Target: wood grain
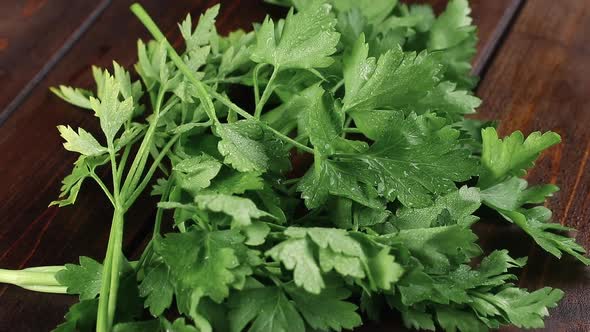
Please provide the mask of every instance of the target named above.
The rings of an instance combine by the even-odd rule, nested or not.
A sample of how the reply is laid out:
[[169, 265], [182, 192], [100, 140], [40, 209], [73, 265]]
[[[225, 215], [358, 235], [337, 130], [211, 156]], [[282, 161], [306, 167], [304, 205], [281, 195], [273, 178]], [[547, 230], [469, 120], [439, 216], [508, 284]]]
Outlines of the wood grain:
[[0, 82], [0, 124], [4, 120], [8, 113], [13, 112], [27, 96], [38, 82], [46, 75], [72, 44], [76, 42], [79, 38], [109, 4], [110, 0], [95, 1], [87, 0], [78, 1], [60, 0], [47, 1], [43, 0], [25, 0], [21, 1], [0, 1]]
[[[24, 266], [59, 264], [76, 261], [78, 255], [87, 255], [99, 259], [104, 255], [111, 215], [107, 202], [94, 184], [85, 185], [76, 206], [62, 209], [46, 208], [47, 204], [56, 197], [61, 179], [70, 169], [75, 155], [63, 150], [55, 125], [62, 124], [84, 127], [95, 133], [98, 128], [96, 119], [90, 114], [70, 107], [47, 92], [48, 87], [58, 84], [91, 87], [90, 65], [108, 66], [113, 59], [128, 67], [135, 61], [135, 42], [137, 38], [146, 38], [147, 34], [127, 9], [130, 1], [114, 1], [63, 58], [55, 66], [0, 128], [0, 153], [3, 157], [0, 167], [0, 181], [5, 189], [0, 192], [0, 267], [16, 268]], [[4, 309], [0, 310], [0, 330], [36, 331], [49, 329], [61, 321], [67, 306], [75, 300], [71, 297], [32, 293], [13, 287], [0, 287], [0, 300]], [[472, 1], [474, 19], [479, 26], [479, 50], [494, 49], [505, 29], [501, 23], [514, 13], [510, 11], [517, 0], [485, 1]], [[178, 43], [180, 39], [175, 24], [189, 11], [196, 15], [217, 1], [186, 1], [168, 2], [151, 0], [142, 2], [171, 40]], [[253, 21], [260, 21], [271, 7], [248, 1], [222, 1], [222, 10], [217, 24], [222, 33], [239, 27], [248, 28]], [[146, 200], [135, 210], [130, 212], [125, 237], [125, 251], [130, 254], [137, 251], [150, 228], [153, 204]], [[444, 7], [444, 0], [431, 0], [438, 10]], [[386, 324], [393, 330], [398, 330], [399, 323], [395, 320]], [[382, 327], [373, 327], [366, 330], [380, 330]], [[572, 213], [579, 207], [573, 204]], [[487, 61], [480, 56], [482, 63]]]
[[[526, 2], [506, 41], [498, 52], [477, 92], [484, 102], [481, 112], [484, 117], [502, 119], [501, 132], [505, 134], [518, 129], [524, 132], [553, 130], [561, 134], [563, 142], [546, 153], [527, 177], [531, 183], [555, 183], [562, 189], [548, 204], [553, 209], [555, 221], [578, 229], [577, 240], [588, 249], [590, 244], [590, 166], [588, 162], [590, 146], [590, 111], [590, 68], [589, 64], [590, 48], [590, 7], [588, 1], [570, 0], [556, 2], [551, 0], [535, 0]], [[590, 270], [568, 258], [560, 261], [542, 252], [525, 236], [509, 226], [493, 226], [484, 233], [488, 236], [487, 243], [490, 247], [508, 247], [516, 254], [529, 255], [530, 262], [521, 273], [521, 285], [534, 289], [547, 285], [561, 288], [567, 293], [557, 309], [552, 310], [544, 331], [590, 331], [590, 323], [587, 312], [590, 307]]]

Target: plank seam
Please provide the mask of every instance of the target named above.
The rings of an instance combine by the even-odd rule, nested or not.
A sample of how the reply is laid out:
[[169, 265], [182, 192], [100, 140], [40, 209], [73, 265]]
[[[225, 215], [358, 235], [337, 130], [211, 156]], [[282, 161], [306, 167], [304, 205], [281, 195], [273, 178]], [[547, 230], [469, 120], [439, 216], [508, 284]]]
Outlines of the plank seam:
[[509, 34], [524, 5], [527, 0], [515, 0], [507, 7], [498, 24], [494, 30], [490, 39], [482, 51], [481, 55], [474, 65], [473, 68], [473, 74], [480, 77], [480, 82], [483, 80], [488, 69], [491, 65], [498, 51], [504, 43], [505, 39]]
[[5, 108], [0, 115], [0, 128], [10, 117], [26, 100], [35, 88], [64, 57], [68, 52], [82, 37], [96, 21], [110, 4], [111, 4], [112, 0], [103, 0], [90, 14], [86, 20], [69, 36], [63, 44], [50, 58], [43, 66]]

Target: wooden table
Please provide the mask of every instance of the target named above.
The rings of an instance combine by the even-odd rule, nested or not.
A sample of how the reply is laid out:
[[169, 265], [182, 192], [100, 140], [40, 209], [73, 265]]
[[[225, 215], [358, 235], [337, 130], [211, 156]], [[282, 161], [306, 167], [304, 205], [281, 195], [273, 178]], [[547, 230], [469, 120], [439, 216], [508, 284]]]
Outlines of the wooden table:
[[[136, 61], [135, 44], [137, 38], [147, 39], [147, 32], [128, 10], [130, 0], [76, 0], [2, 0], [0, 6], [0, 265], [4, 268], [59, 264], [76, 261], [79, 255], [103, 258], [107, 239], [111, 212], [106, 200], [95, 185], [88, 181], [74, 208], [47, 208], [48, 203], [58, 195], [61, 180], [70, 170], [75, 155], [64, 150], [55, 126], [64, 123], [97, 131], [98, 123], [92, 114], [70, 107], [48, 92], [48, 87], [62, 84], [91, 87], [90, 64], [108, 67], [113, 59], [128, 67]], [[552, 130], [561, 134], [564, 143], [546, 152], [528, 177], [533, 183], [548, 182], [557, 184], [563, 189], [549, 203], [555, 214], [555, 220], [578, 229], [577, 239], [585, 248], [590, 248], [590, 130], [590, 0], [472, 0], [473, 16], [479, 28], [480, 41], [473, 69], [482, 76], [476, 93], [485, 100], [479, 117], [502, 119], [501, 130], [504, 134], [517, 129], [527, 132]], [[520, 273], [520, 285], [533, 289], [546, 285], [562, 288], [568, 294], [547, 320], [546, 331], [590, 331], [590, 270], [566, 258], [559, 261], [542, 252], [520, 231], [496, 220], [486, 220], [477, 228], [485, 248], [508, 248], [514, 256], [528, 255], [531, 263]], [[45, 331], [59, 323], [74, 297], [32, 293], [16, 287], [0, 286], [0, 331]], [[176, 23], [189, 12], [196, 16], [217, 1], [191, 0], [144, 0], [143, 3], [172, 41], [181, 43]], [[269, 10], [277, 13], [277, 8], [254, 1], [223, 1], [218, 26], [222, 33], [238, 28], [249, 28], [252, 21], [260, 21]], [[153, 203], [146, 199], [130, 212], [125, 236], [124, 251], [131, 256], [138, 254], [150, 229]], [[385, 324], [391, 330], [402, 330], [397, 319], [393, 318], [377, 328], [368, 326], [363, 331], [382, 330]], [[446, 1], [427, 0], [439, 10], [445, 6]]]

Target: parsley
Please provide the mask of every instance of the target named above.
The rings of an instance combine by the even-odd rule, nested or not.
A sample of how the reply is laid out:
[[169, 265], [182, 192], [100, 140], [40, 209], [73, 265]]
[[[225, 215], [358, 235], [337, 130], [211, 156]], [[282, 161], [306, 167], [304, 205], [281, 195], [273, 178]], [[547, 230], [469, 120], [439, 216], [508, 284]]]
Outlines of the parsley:
[[[472, 92], [476, 79], [469, 75], [476, 38], [467, 0], [452, 0], [438, 18], [429, 6], [400, 4], [395, 1], [273, 0], [278, 4], [292, 7], [284, 20], [267, 18], [251, 32], [237, 31], [221, 37], [215, 27], [219, 4], [204, 12], [195, 27], [190, 15], [178, 25], [187, 46], [178, 54], [140, 5], [131, 8], [155, 39], [137, 42], [138, 61], [132, 74], [114, 61], [112, 71], [94, 67], [95, 91], [63, 86], [51, 89], [57, 96], [74, 105], [95, 112], [103, 133], [91, 133], [83, 128], [57, 127], [67, 150], [80, 154], [71, 173], [64, 179], [59, 200], [50, 203], [61, 206], [73, 205], [85, 181], [96, 181], [114, 208], [108, 247], [103, 262], [82, 256], [78, 264], [0, 271], [0, 281], [41, 292], [78, 294], [81, 302], [73, 305], [56, 331], [338, 331], [359, 327], [365, 319], [377, 319], [385, 308], [399, 311], [407, 328], [454, 331], [484, 331], [506, 325], [528, 328], [543, 328], [543, 319], [562, 297], [564, 292], [547, 287], [530, 292], [517, 286], [513, 270], [525, 266], [526, 258], [514, 258], [501, 248], [484, 257], [472, 228], [483, 205], [526, 232], [540, 247], [556, 257], [568, 254], [589, 265], [584, 248], [562, 233], [571, 229], [551, 222], [551, 211], [542, 204], [559, 188], [551, 184], [530, 185], [523, 177], [542, 152], [561, 140], [556, 133], [533, 133], [526, 138], [519, 131], [501, 139], [491, 123], [464, 119], [482, 103]], [[158, 199], [152, 237], [137, 261], [128, 262], [122, 250], [126, 212], [152, 183], [151, 194]], [[237, 86], [252, 93], [254, 104], [228, 98]], [[110, 169], [109, 183], [100, 178], [102, 168]]]

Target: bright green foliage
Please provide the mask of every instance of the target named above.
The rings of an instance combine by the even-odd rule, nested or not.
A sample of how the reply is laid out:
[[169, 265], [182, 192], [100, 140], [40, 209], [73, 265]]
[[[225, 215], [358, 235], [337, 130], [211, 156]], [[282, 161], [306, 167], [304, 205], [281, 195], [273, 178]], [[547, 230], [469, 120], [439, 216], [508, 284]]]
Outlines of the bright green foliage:
[[[334, 271], [344, 277], [353, 277], [360, 285], [374, 290], [383, 289], [387, 290], [391, 288], [391, 284], [397, 280], [402, 272], [402, 268], [394, 261], [394, 257], [388, 254], [388, 249], [359, 234], [348, 234], [345, 230], [324, 228], [304, 228], [290, 227], [284, 232], [290, 239], [282, 242], [267, 252], [274, 260], [281, 261], [287, 269], [293, 270], [293, 279], [296, 285], [302, 287], [310, 293], [318, 295], [325, 286], [323, 273]], [[319, 260], [314, 257], [314, 252], [318, 252]]]
[[89, 133], [80, 127], [77, 134], [70, 126], [58, 126], [59, 132], [66, 142], [63, 147], [67, 150], [80, 153], [80, 154], [88, 156], [95, 156], [103, 154], [107, 152], [106, 148], [100, 145], [100, 143]]
[[537, 132], [532, 133], [525, 140], [522, 133], [518, 131], [503, 139], [499, 139], [495, 129], [493, 128], [487, 128], [482, 131], [483, 146], [482, 159], [482, 169], [478, 185], [485, 188], [502, 181], [509, 176], [522, 176], [526, 174], [526, 170], [534, 166], [534, 162], [542, 151], [560, 142], [560, 136], [553, 132], [548, 132], [544, 134]]
[[84, 256], [80, 256], [80, 265], [70, 264], [66, 264], [64, 269], [56, 274], [56, 278], [61, 285], [67, 286], [68, 293], [73, 294], [79, 294], [81, 300], [87, 300], [95, 298], [100, 293], [100, 283], [102, 272], [102, 265], [94, 260]]
[[123, 102], [119, 101], [120, 87], [119, 83], [115, 79], [115, 78], [106, 73], [104, 79], [104, 90], [100, 99], [90, 97], [90, 103], [93, 109], [100, 120], [101, 127], [107, 139], [107, 143], [112, 143], [117, 133], [125, 122], [129, 121], [133, 112], [133, 101], [132, 97], [128, 97]]
[[291, 11], [283, 22], [279, 22], [276, 27], [274, 22], [267, 17], [256, 33], [256, 42], [251, 57], [254, 62], [271, 64], [276, 68], [286, 69], [291, 68], [298, 68], [307, 69], [328, 67], [334, 60], [330, 57], [336, 50], [336, 45], [339, 39], [339, 35], [335, 30], [336, 20], [331, 10], [331, 6], [321, 1], [317, 0], [296, 14]]
[[229, 288], [238, 278], [237, 274], [244, 272], [239, 270], [242, 264], [248, 264], [239, 259], [244, 252], [237, 252], [237, 250], [247, 250], [242, 243], [244, 238], [235, 231], [221, 231], [209, 232], [197, 230], [180, 234], [169, 234], [165, 237], [156, 241], [156, 251], [161, 255], [163, 260], [170, 270], [171, 280], [175, 287], [176, 292], [187, 292], [191, 294], [199, 294], [199, 296], [207, 296], [219, 303], [229, 295]]
[[258, 209], [252, 201], [246, 198], [239, 197], [222, 194], [207, 194], [203, 195], [199, 195], [194, 199], [200, 209], [224, 213], [231, 216], [237, 225], [241, 225], [246, 226], [252, 223], [252, 218], [256, 219], [264, 216], [268, 216], [269, 214]]
[[470, 16], [471, 11], [467, 0], [450, 0], [446, 9], [433, 23], [428, 35], [427, 46], [428, 50], [441, 50], [439, 58], [446, 68], [445, 73], [445, 78], [455, 82], [461, 87], [472, 88], [476, 81], [471, 75], [471, 66], [470, 62], [476, 51], [477, 36], [476, 33], [476, 27], [472, 25], [472, 20]]
[[296, 287], [289, 287], [286, 290], [294, 302], [298, 310], [304, 318], [307, 323], [314, 329], [322, 331], [340, 331], [343, 329], [351, 329], [360, 325], [362, 321], [360, 317], [356, 312], [357, 306], [344, 300], [350, 297], [350, 291], [344, 288], [338, 288], [334, 287], [323, 290], [321, 294], [317, 295], [300, 292]]
[[[543, 151], [560, 141], [558, 134], [534, 132], [525, 138], [519, 131], [500, 139], [493, 123], [465, 117], [474, 114], [482, 101], [472, 93], [477, 80], [470, 72], [477, 39], [467, 0], [452, 0], [438, 17], [429, 5], [408, 5], [390, 0], [274, 0], [270, 2], [292, 7], [284, 19], [266, 19], [249, 32], [238, 30], [221, 37], [215, 25], [221, 6], [212, 6], [194, 23], [190, 15], [178, 26], [185, 43], [177, 52], [139, 4], [131, 8], [156, 40], [138, 41], [134, 73], [114, 62], [112, 72], [93, 66], [94, 91], [60, 85], [51, 91], [74, 106], [94, 110], [103, 134], [68, 126], [58, 126], [66, 150], [80, 154], [70, 175], [64, 177], [60, 198], [51, 205], [73, 205], [85, 180], [91, 179], [103, 190], [114, 210], [108, 246], [102, 263], [82, 256], [79, 264], [0, 272], [0, 278], [29, 289], [81, 295], [56, 331], [302, 332], [351, 330], [396, 309], [407, 328], [468, 332], [494, 330], [510, 324], [519, 328], [543, 328], [543, 319], [562, 297], [564, 292], [547, 287], [531, 292], [519, 287], [513, 270], [525, 266], [526, 258], [513, 259], [505, 249], [484, 255], [473, 227], [483, 207], [517, 226], [550, 254], [559, 257], [566, 253], [589, 265], [584, 248], [565, 234], [571, 228], [551, 222], [547, 201], [558, 189], [554, 184], [530, 184], [523, 177]], [[156, 202], [154, 220], [142, 220], [144, 226], [153, 225], [153, 233], [138, 261], [127, 263], [123, 251], [127, 229], [137, 215], [131, 207], [151, 183]]]
[[159, 316], [171, 305], [173, 297], [174, 291], [173, 287], [169, 280], [170, 276], [170, 269], [162, 262], [157, 262], [146, 271], [146, 274], [139, 287], [140, 296], [145, 297], [145, 307], [149, 309], [150, 313], [155, 317]]
[[343, 102], [345, 110], [359, 110], [381, 108], [396, 108], [415, 103], [422, 99], [439, 81], [440, 64], [434, 61], [433, 57], [425, 53], [404, 53], [400, 47], [394, 48], [382, 55], [377, 60], [368, 56], [368, 47], [361, 36], [351, 51], [351, 55], [344, 59], [344, 76], [346, 92]]
[[[231, 330], [237, 332], [245, 330], [249, 332], [263, 332], [267, 331], [288, 332], [305, 332], [305, 326], [300, 314], [297, 311], [292, 301], [289, 300], [281, 289], [276, 287], [266, 287], [262, 288], [255, 288], [242, 291], [230, 299], [229, 306], [231, 309], [229, 317]], [[250, 322], [252, 324], [247, 328]]]
[[[459, 132], [447, 126], [441, 127], [433, 124], [428, 118], [412, 114], [405, 118], [398, 112], [395, 121], [387, 128], [383, 128], [384, 132], [379, 134], [377, 140], [366, 152], [351, 156], [343, 157], [343, 163], [350, 169], [354, 169], [359, 179], [376, 187], [378, 192], [389, 200], [399, 199], [402, 204], [412, 207], [426, 206], [432, 203], [431, 194], [445, 194], [456, 188], [455, 183], [467, 180], [476, 173], [476, 161], [462, 148], [457, 140]], [[380, 121], [360, 115], [354, 119], [359, 123], [359, 128], [369, 127], [372, 121]]]

